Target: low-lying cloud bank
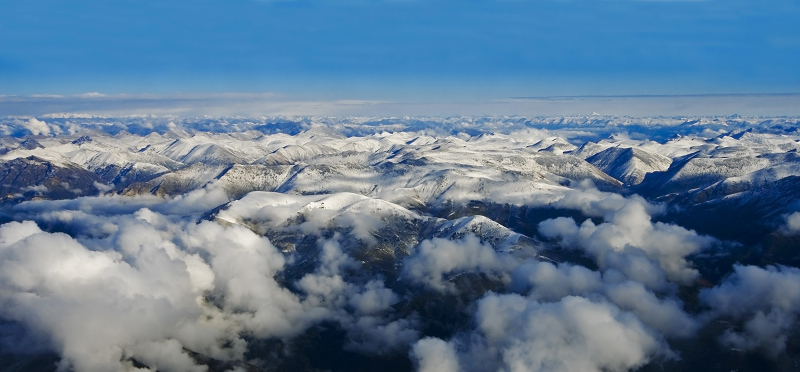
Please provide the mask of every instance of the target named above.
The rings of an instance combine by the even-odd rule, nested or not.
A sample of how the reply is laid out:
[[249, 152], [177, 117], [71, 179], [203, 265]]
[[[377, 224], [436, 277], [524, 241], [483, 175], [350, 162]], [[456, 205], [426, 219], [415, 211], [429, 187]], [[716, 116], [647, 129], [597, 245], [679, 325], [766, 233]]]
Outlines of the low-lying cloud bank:
[[[560, 240], [566, 249], [577, 249], [591, 257], [597, 265], [598, 271], [570, 263], [554, 263], [532, 259], [514, 261], [511, 256], [485, 250], [475, 243], [461, 242], [464, 261], [447, 259], [450, 241], [434, 256], [426, 251], [414, 253], [406, 262], [406, 272], [423, 267], [437, 279], [442, 275], [428, 267], [433, 265], [451, 272], [457, 267], [490, 274], [505, 273], [499, 277], [514, 293], [489, 293], [479, 300], [473, 317], [474, 329], [461, 332], [448, 341], [425, 339], [414, 345], [412, 353], [422, 368], [430, 364], [459, 365], [462, 370], [621, 371], [636, 368], [650, 362], [675, 360], [681, 358], [669, 345], [667, 340], [693, 337], [704, 321], [686, 312], [675, 291], [678, 285], [691, 285], [699, 273], [686, 262], [686, 256], [715, 244], [717, 240], [671, 224], [652, 223], [648, 210], [658, 213], [663, 209], [635, 197], [604, 200], [602, 206], [594, 205], [596, 190], [584, 195], [585, 209], [603, 216], [604, 222], [598, 225], [587, 219], [580, 227], [570, 217], [542, 221], [539, 231], [544, 236]], [[423, 348], [439, 349], [445, 355], [451, 355], [446, 350], [456, 350], [455, 357], [432, 358]], [[429, 276], [424, 281], [437, 290], [446, 290]], [[419, 245], [430, 251], [435, 242]]]
[[778, 355], [785, 350], [788, 337], [797, 329], [800, 312], [800, 269], [782, 266], [769, 266], [765, 268], [736, 265], [733, 272], [721, 285], [701, 292], [700, 299], [713, 309], [713, 315], [730, 318], [743, 323], [740, 329], [726, 331], [720, 340], [731, 347], [743, 350], [752, 350], [757, 349], [773, 357]]
[[[509, 249], [479, 230], [424, 239], [395, 255], [392, 269], [375, 270], [362, 254], [382, 250], [381, 231], [394, 228], [397, 221], [407, 221], [412, 228], [425, 219], [404, 208], [356, 195], [285, 196], [275, 193], [254, 194], [208, 214], [228, 199], [214, 184], [175, 198], [103, 196], [63, 201], [29, 201], [6, 211], [16, 221], [0, 225], [0, 318], [17, 326], [2, 340], [4, 350], [17, 353], [20, 345], [39, 345], [60, 355], [59, 369], [82, 371], [136, 370], [138, 366], [167, 371], [207, 371], [197, 354], [232, 363], [230, 369], [253, 365], [269, 370], [273, 362], [249, 355], [254, 340], [279, 340], [287, 345], [320, 323], [335, 323], [346, 334], [341, 350], [372, 356], [407, 355], [419, 371], [625, 371], [653, 363], [671, 363], [682, 358], [671, 342], [698, 337], [698, 331], [720, 318], [738, 324], [718, 336], [719, 345], [775, 357], [784, 351], [800, 316], [800, 269], [736, 265], [722, 284], [699, 291], [699, 310], [688, 311], [679, 288], [695, 287], [701, 275], [689, 258], [722, 243], [674, 224], [652, 221], [665, 209], [635, 196], [625, 197], [580, 186], [546, 203], [590, 217], [581, 222], [561, 216], [539, 223], [538, 234], [552, 241], [532, 247]], [[468, 315], [467, 326], [431, 332], [433, 321], [414, 303], [427, 296], [454, 296], [468, 299], [458, 310]], [[273, 236], [279, 233], [313, 237], [308, 251], [279, 249], [255, 229]], [[574, 261], [549, 259], [553, 248], [580, 258]], [[302, 353], [302, 349], [274, 351]]]
[[[275, 281], [276, 274], [285, 268], [287, 258], [266, 239], [239, 225], [224, 226], [210, 221], [197, 222], [194, 218], [163, 214], [144, 208], [130, 214], [93, 215], [58, 204], [59, 209], [38, 214], [44, 225], [60, 225], [74, 235], [42, 231], [33, 221], [9, 222], [0, 227], [0, 318], [22, 324], [28, 331], [22, 338], [34, 338], [61, 355], [60, 369], [83, 371], [133, 370], [133, 360], [160, 371], [207, 370], [188, 355], [188, 350], [224, 361], [246, 361], [247, 338], [268, 339], [292, 339], [312, 325], [328, 319], [341, 323], [351, 336], [352, 348], [375, 353], [407, 344], [418, 338], [412, 319], [388, 320], [382, 317], [399, 298], [378, 278], [364, 282], [346, 282], [341, 278], [345, 270], [356, 269], [359, 264], [340, 251], [336, 241], [323, 242], [318, 268], [295, 283], [294, 291]], [[124, 211], [124, 206], [111, 207], [107, 203], [105, 211]], [[96, 198], [111, 203], [118, 198]]]
[[713, 244], [716, 239], [699, 235], [695, 232], [675, 225], [659, 222], [653, 223], [647, 209], [653, 207], [641, 199], [634, 198], [625, 202], [618, 209], [608, 211], [603, 218], [605, 222], [596, 225], [590, 218], [579, 225], [572, 219], [563, 217], [544, 221], [539, 226], [541, 234], [549, 238], [558, 238], [565, 245], [579, 249], [594, 257], [601, 269], [614, 269], [624, 273], [627, 277], [647, 285], [650, 289], [662, 290], [668, 285], [668, 281], [686, 285], [691, 284], [699, 275], [698, 271], [690, 267], [685, 257]]
[[106, 371], [130, 368], [129, 357], [153, 367], [174, 370], [203, 370], [187, 356], [185, 348], [224, 360], [243, 358], [245, 344], [239, 334], [246, 330], [262, 337], [293, 335], [301, 325], [302, 305], [297, 297], [277, 284], [272, 277], [284, 264], [284, 258], [268, 241], [241, 227], [224, 228], [211, 222], [197, 224], [173, 223], [163, 216], [144, 209], [131, 216], [120, 217], [113, 222], [116, 232], [84, 243], [65, 234], [43, 232], [32, 222], [11, 222], [0, 227], [0, 267], [2, 278], [3, 318], [23, 323], [62, 355], [61, 367], [84, 371]]

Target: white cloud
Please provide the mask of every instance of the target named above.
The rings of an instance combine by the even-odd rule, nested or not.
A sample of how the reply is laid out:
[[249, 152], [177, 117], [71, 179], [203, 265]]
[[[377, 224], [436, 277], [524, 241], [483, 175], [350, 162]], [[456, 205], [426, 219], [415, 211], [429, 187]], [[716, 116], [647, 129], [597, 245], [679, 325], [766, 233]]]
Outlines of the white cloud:
[[795, 331], [800, 311], [800, 269], [781, 266], [769, 266], [765, 268], [736, 265], [733, 273], [720, 285], [701, 291], [700, 300], [712, 308], [711, 316], [728, 316], [743, 322], [742, 331], [730, 329], [720, 338], [723, 343], [736, 348], [746, 350], [760, 349], [769, 355], [774, 356], [784, 351], [788, 336]]
[[699, 235], [695, 232], [676, 225], [659, 222], [653, 223], [648, 212], [648, 204], [640, 199], [634, 198], [628, 200], [617, 209], [606, 213], [604, 217], [605, 222], [597, 225], [587, 218], [579, 227], [573, 219], [561, 217], [544, 221], [538, 225], [540, 233], [546, 237], [559, 239], [568, 246], [579, 248], [593, 256], [602, 269], [617, 269], [631, 279], [641, 282], [653, 289], [664, 290], [668, 286], [663, 277], [671, 281], [686, 285], [695, 280], [699, 274], [696, 270], [690, 267], [685, 257], [690, 254], [697, 252], [715, 243], [715, 238]]
[[459, 372], [458, 358], [452, 345], [440, 339], [428, 337], [422, 339], [415, 343], [411, 349], [410, 355], [415, 361], [417, 366], [417, 370], [421, 372]]
[[445, 290], [453, 287], [443, 281], [443, 275], [467, 271], [477, 271], [490, 274], [503, 275], [516, 265], [516, 261], [508, 255], [498, 254], [488, 243], [482, 243], [474, 234], [469, 234], [458, 240], [450, 240], [438, 238], [422, 241], [413, 251], [410, 256], [403, 261], [403, 276], [415, 282], [423, 284], [438, 290]]
[[647, 326], [668, 337], [689, 337], [694, 335], [699, 326], [699, 322], [684, 312], [682, 302], [672, 298], [661, 299], [646, 289], [642, 283], [626, 280], [615, 271], [609, 271], [603, 275], [580, 266], [563, 263], [556, 266], [548, 262], [529, 262], [516, 269], [512, 275], [512, 288], [527, 293], [530, 299], [541, 301], [557, 301], [568, 296], [580, 296], [590, 298], [597, 298], [603, 296], [620, 308], [633, 313]]
[[[182, 197], [173, 199], [105, 196], [64, 201], [46, 201], [26, 203], [17, 207], [18, 217], [34, 217], [45, 225], [59, 226], [77, 237], [78, 241], [65, 235], [44, 233], [33, 222], [17, 223], [0, 234], [1, 244], [12, 245], [30, 235], [57, 236], [73, 243], [75, 251], [82, 254], [108, 256], [119, 265], [108, 268], [108, 275], [117, 274], [126, 267], [131, 277], [149, 281], [137, 282], [136, 291], [168, 300], [187, 297], [198, 314], [184, 320], [185, 327], [150, 337], [131, 336], [136, 342], [105, 337], [104, 345], [119, 352], [108, 358], [118, 362], [132, 356], [142, 362], [159, 364], [168, 363], [163, 355], [141, 355], [156, 350], [165, 340], [175, 340], [188, 349], [221, 359], [241, 359], [247, 345], [239, 334], [246, 333], [261, 338], [277, 337], [292, 338], [316, 322], [327, 320], [338, 322], [348, 333], [347, 348], [367, 353], [382, 353], [407, 347], [419, 338], [416, 317], [397, 319], [390, 306], [400, 301], [400, 296], [384, 286], [383, 278], [348, 277], [348, 273], [357, 271], [361, 264], [342, 251], [339, 234], [320, 242], [320, 251], [315, 270], [295, 283], [302, 293], [297, 295], [275, 281], [274, 277], [284, 268], [286, 258], [266, 240], [238, 223], [225, 227], [210, 221], [195, 222], [196, 212], [225, 201], [213, 184]], [[70, 365], [97, 362], [92, 358], [71, 355], [66, 349], [58, 349]], [[124, 316], [125, 312], [105, 303], [85, 301], [85, 305]], [[119, 296], [128, 296], [126, 287], [107, 288], [106, 298], [112, 302]], [[16, 280], [37, 281], [9, 268], [5, 273]], [[103, 277], [93, 276], [84, 280], [87, 287], [102, 286]], [[62, 342], [84, 352], [89, 347], [78, 339]], [[49, 326], [41, 332], [49, 338], [57, 338], [59, 330]], [[83, 320], [59, 318], [55, 323], [81, 325]], [[31, 304], [25, 313], [39, 312], [39, 304]], [[114, 323], [120, 319], [112, 317], [94, 321]], [[68, 262], [63, 265], [67, 270], [82, 270]], [[162, 214], [140, 206], [144, 205], [172, 214]], [[164, 311], [165, 321], [178, 322]], [[39, 322], [19, 320], [29, 326]], [[52, 243], [52, 250], [64, 245]], [[176, 363], [184, 357], [174, 354]], [[72, 295], [64, 293], [64, 302]], [[161, 350], [171, 350], [168, 343]], [[184, 282], [180, 289], [173, 286]]]
[[800, 234], [800, 212], [794, 212], [784, 217], [785, 223], [781, 230], [788, 235], [795, 235]]
[[244, 324], [249, 330], [262, 337], [291, 335], [299, 333], [298, 324], [303, 318], [302, 306], [296, 296], [273, 280], [276, 273], [282, 269], [285, 262], [284, 257], [267, 240], [240, 226], [232, 226], [225, 228], [213, 222], [205, 221], [197, 225], [190, 225], [186, 235], [181, 236], [182, 240], [188, 247], [189, 251], [206, 252], [209, 256], [208, 263], [215, 274], [214, 287], [223, 297], [223, 310], [233, 313], [232, 318]]
[[642, 365], [656, 357], [672, 357], [672, 353], [660, 337], [648, 329], [631, 313], [624, 312], [612, 304], [592, 301], [582, 297], [568, 296], [555, 303], [542, 303], [516, 295], [503, 295], [489, 294], [478, 302], [478, 308], [475, 317], [479, 339], [471, 339], [470, 349], [459, 356], [464, 367], [469, 370], [499, 369], [517, 371], [625, 371]]
[[348, 341], [345, 347], [356, 351], [380, 354], [402, 348], [417, 340], [419, 336], [414, 319], [394, 319], [390, 316], [390, 306], [399, 301], [399, 296], [385, 286], [381, 279], [373, 278], [364, 284], [354, 283], [347, 280], [347, 271], [358, 271], [360, 264], [342, 251], [338, 240], [342, 237], [336, 233], [332, 239], [319, 242], [321, 247], [318, 259], [319, 264], [314, 272], [304, 276], [296, 283], [298, 288], [306, 294], [302, 301], [306, 314], [307, 321], [316, 321], [324, 319], [337, 321], [348, 333]]
[[84, 98], [99, 98], [106, 97], [106, 95], [98, 92], [88, 92], [86, 93], [75, 95], [75, 97]]
[[0, 226], [0, 299], [0, 317], [19, 322], [46, 338], [63, 357], [62, 364], [80, 371], [120, 370], [131, 356], [146, 364], [181, 370], [200, 369], [192, 367], [184, 348], [223, 360], [242, 359], [247, 344], [238, 334], [244, 332], [266, 338], [289, 336], [300, 333], [312, 319], [298, 298], [272, 278], [283, 268], [284, 258], [267, 240], [240, 226], [223, 227], [210, 221], [198, 223], [169, 217], [143, 209], [132, 215], [98, 217], [75, 214], [80, 220], [114, 225], [103, 234], [83, 236], [82, 243], [64, 234], [43, 232], [32, 222], [13, 222]]
[[419, 339], [419, 332], [415, 329], [418, 325], [416, 319], [406, 319], [406, 318], [390, 321], [380, 317], [374, 316], [360, 316], [362, 317], [353, 318], [351, 323], [342, 322], [345, 327], [348, 331], [348, 342], [344, 347], [348, 349], [364, 353], [378, 354], [379, 355], [386, 353], [404, 349], [414, 342]]
[[[190, 276], [181, 260], [172, 260], [158, 247], [147, 247], [148, 268], [143, 271], [123, 260], [123, 255], [113, 250], [104, 252], [90, 251], [67, 235], [43, 233], [28, 222], [22, 224], [14, 222], [0, 226], [0, 238], [4, 243], [0, 248], [0, 280], [2, 301], [5, 305], [0, 309], [3, 317], [20, 322], [40, 333], [49, 336], [53, 345], [63, 356], [62, 365], [71, 366], [80, 371], [121, 370], [120, 360], [133, 354], [136, 348], [148, 343], [180, 336], [181, 328], [190, 327], [204, 328], [210, 326], [200, 321], [205, 311], [197, 303], [198, 292], [192, 290]], [[156, 360], [167, 356], [153, 356]], [[180, 354], [169, 357], [180, 359]], [[143, 359], [151, 356], [144, 352]]]
[[175, 339], [169, 339], [137, 344], [132, 347], [132, 352], [141, 363], [152, 367], [157, 370], [172, 371], [203, 372], [208, 370], [207, 366], [197, 365], [194, 361], [183, 349], [183, 345]]
[[51, 133], [51, 129], [49, 125], [45, 122], [39, 120], [35, 118], [30, 118], [26, 121], [19, 121], [20, 125], [29, 131], [34, 135], [42, 135], [49, 136]]
[[160, 210], [166, 213], [185, 214], [203, 212], [207, 211], [225, 203], [230, 200], [222, 184], [216, 181], [206, 185], [203, 187], [175, 197], [159, 207]]
[[622, 309], [632, 312], [646, 325], [668, 337], [680, 337], [684, 338], [694, 336], [701, 323], [687, 314], [683, 310], [683, 304], [678, 300], [669, 298], [661, 299], [657, 297], [640, 283], [629, 281], [607, 286], [604, 291], [607, 298]]
[[603, 285], [600, 273], [592, 271], [582, 266], [563, 264], [556, 265], [546, 262], [530, 261], [516, 268], [512, 275], [512, 287], [519, 291], [523, 291], [532, 286], [529, 296], [533, 299], [547, 301], [555, 301], [570, 295], [583, 295], [599, 291]]
[[357, 293], [350, 298], [349, 303], [356, 311], [362, 314], [373, 314], [385, 311], [392, 305], [399, 301], [399, 296], [389, 289], [385, 287], [383, 282], [378, 280], [370, 280], [364, 287], [364, 291]]

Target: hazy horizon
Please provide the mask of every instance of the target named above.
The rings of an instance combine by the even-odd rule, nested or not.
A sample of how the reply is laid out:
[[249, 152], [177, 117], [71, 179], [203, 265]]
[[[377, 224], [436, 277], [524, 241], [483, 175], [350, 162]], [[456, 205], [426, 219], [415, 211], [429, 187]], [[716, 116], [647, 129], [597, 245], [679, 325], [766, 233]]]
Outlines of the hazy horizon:
[[508, 116], [536, 116], [585, 115], [646, 117], [659, 116], [720, 116], [733, 115], [756, 116], [800, 116], [800, 94], [736, 94], [688, 95], [595, 96], [516, 97], [492, 100], [395, 101], [391, 100], [312, 100], [294, 96], [270, 93], [175, 94], [107, 95], [95, 92], [75, 95], [0, 96], [0, 112], [7, 116], [38, 116], [51, 114], [128, 115], [272, 116]]

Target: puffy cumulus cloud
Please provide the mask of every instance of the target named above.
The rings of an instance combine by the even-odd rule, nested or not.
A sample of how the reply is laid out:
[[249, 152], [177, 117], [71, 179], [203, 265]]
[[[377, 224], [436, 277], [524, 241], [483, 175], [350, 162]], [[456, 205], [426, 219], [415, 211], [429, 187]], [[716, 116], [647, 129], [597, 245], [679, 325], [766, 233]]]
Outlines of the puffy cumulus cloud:
[[800, 314], [800, 269], [781, 266], [771, 266], [764, 268], [736, 265], [733, 273], [718, 286], [701, 291], [699, 297], [703, 303], [711, 307], [713, 316], [727, 316], [744, 322], [740, 330], [729, 329], [720, 339], [723, 343], [735, 348], [746, 350], [760, 349], [773, 357], [785, 350], [787, 337], [796, 330], [798, 318]]
[[206, 185], [202, 188], [194, 190], [182, 195], [178, 195], [157, 207], [160, 212], [172, 214], [184, 214], [205, 212], [226, 203], [231, 201], [221, 182], [215, 181]]
[[[546, 183], [536, 182], [531, 183], [515, 177], [511, 177], [501, 182], [483, 185], [488, 190], [487, 201], [557, 209], [577, 210], [585, 215], [595, 217], [601, 217], [609, 211], [616, 210], [629, 199], [624, 196], [609, 192], [605, 192], [598, 190], [590, 179], [586, 179], [579, 181], [572, 181], [569, 186], [554, 185]], [[654, 214], [662, 213], [665, 209], [664, 205], [647, 203], [648, 210]]]
[[436, 338], [426, 337], [415, 343], [411, 349], [410, 355], [415, 362], [418, 371], [423, 372], [456, 372], [460, 371], [457, 354], [452, 344]]
[[289, 337], [303, 330], [309, 319], [299, 299], [275, 281], [274, 276], [283, 268], [284, 258], [267, 240], [240, 226], [223, 227], [212, 222], [174, 221], [169, 217], [144, 209], [133, 214], [105, 218], [117, 228], [102, 237], [75, 239], [65, 234], [44, 232], [33, 222], [11, 222], [0, 227], [0, 316], [24, 325], [36, 334], [42, 335], [62, 357], [61, 368], [83, 371], [129, 370], [131, 357], [151, 367], [166, 370], [205, 370], [205, 366], [196, 366], [185, 350], [190, 350], [222, 360], [243, 360], [247, 344], [239, 335], [244, 332], [261, 337]]
[[24, 128], [28, 130], [31, 134], [36, 135], [44, 135], [48, 136], [51, 135], [51, 129], [49, 125], [45, 122], [34, 118], [30, 118], [26, 121], [19, 121], [19, 124]]
[[419, 339], [418, 320], [414, 318], [403, 318], [389, 321], [391, 320], [377, 316], [362, 316], [350, 318], [351, 322], [345, 321], [340, 322], [348, 332], [348, 342], [345, 346], [345, 348], [356, 351], [377, 354], [382, 354], [402, 349]]
[[386, 287], [382, 281], [376, 280], [370, 280], [364, 287], [363, 291], [355, 294], [349, 300], [349, 304], [358, 312], [364, 314], [374, 314], [389, 309], [389, 307], [399, 301], [399, 296]]
[[345, 306], [348, 300], [347, 294], [354, 289], [351, 283], [346, 282], [342, 275], [344, 270], [357, 268], [359, 264], [348, 255], [343, 252], [339, 243], [336, 239], [338, 234], [333, 239], [321, 242], [321, 248], [318, 259], [319, 263], [315, 271], [302, 277], [297, 283], [298, 288], [307, 295], [305, 302], [308, 306], [317, 307], [324, 305], [328, 307], [340, 307]]
[[495, 369], [517, 371], [623, 371], [638, 367], [657, 357], [670, 358], [674, 355], [661, 338], [654, 332], [645, 326], [632, 314], [604, 301], [595, 301], [581, 297], [569, 296], [552, 303], [542, 303], [515, 294], [503, 295], [489, 294], [478, 302], [478, 308], [475, 315], [476, 333], [467, 339], [470, 343], [467, 350], [460, 355], [461, 365], [468, 370], [480, 370]]
[[800, 234], [800, 212], [794, 212], [784, 217], [785, 221], [785, 225], [781, 227], [781, 231], [788, 235], [795, 235]]
[[230, 318], [245, 326], [248, 330], [261, 337], [278, 336], [292, 336], [303, 329], [297, 325], [304, 320], [301, 304], [295, 295], [275, 281], [274, 276], [282, 269], [285, 262], [281, 253], [264, 238], [241, 226], [223, 227], [208, 220], [199, 224], [186, 226], [186, 233], [179, 236], [180, 242], [185, 245], [189, 251], [206, 254], [208, 264], [214, 274], [214, 289], [211, 297], [221, 297], [222, 308]]
[[324, 320], [332, 320], [338, 322], [348, 334], [348, 342], [345, 347], [357, 351], [381, 354], [407, 346], [419, 338], [419, 333], [416, 329], [416, 319], [393, 319], [390, 307], [401, 299], [398, 295], [386, 287], [382, 279], [373, 278], [364, 283], [349, 278], [348, 271], [357, 271], [361, 264], [342, 251], [341, 246], [337, 239], [341, 239], [340, 234], [335, 234], [333, 239], [320, 241], [321, 248], [318, 259], [319, 264], [313, 273], [306, 274], [295, 284], [306, 295], [302, 302], [307, 318], [315, 321]]
[[534, 299], [548, 301], [555, 301], [570, 295], [579, 295], [597, 292], [603, 287], [601, 274], [581, 266], [566, 264], [558, 264], [558, 266], [548, 262], [529, 261], [515, 269], [512, 275], [511, 289], [521, 292], [531, 288], [528, 296]]
[[[41, 244], [38, 261], [28, 254], [23, 261], [4, 261], [5, 274], [3, 286], [23, 281], [37, 283], [57, 265], [65, 275], [51, 281], [66, 287], [72, 271], [90, 273], [83, 268], [93, 262], [86, 257], [101, 257], [107, 267], [99, 274], [79, 279], [85, 293], [96, 293], [96, 298], [85, 299], [70, 292], [49, 291], [58, 298], [47, 300], [73, 303], [60, 305], [69, 310], [64, 316], [48, 313], [40, 317], [53, 318], [49, 324], [14, 314], [35, 314], [50, 308], [39, 302], [17, 306], [14, 313], [4, 308], [0, 318], [15, 321], [56, 342], [54, 348], [64, 356], [64, 363], [78, 370], [107, 369], [110, 365], [133, 358], [148, 365], [167, 366], [164, 354], [172, 350], [190, 350], [223, 360], [241, 360], [247, 347], [242, 334], [263, 338], [293, 338], [318, 321], [338, 322], [348, 334], [347, 348], [363, 352], [382, 353], [407, 347], [419, 338], [417, 317], [397, 318], [390, 307], [401, 300], [400, 296], [385, 286], [382, 277], [365, 277], [357, 272], [361, 265], [342, 250], [340, 234], [319, 242], [319, 256], [314, 259], [314, 270], [291, 285], [280, 284], [274, 279], [284, 268], [287, 258], [265, 238], [238, 224], [226, 226], [210, 221], [197, 221], [197, 212], [224, 202], [226, 198], [214, 184], [177, 198], [103, 196], [65, 201], [47, 201], [23, 203], [14, 208], [15, 218], [34, 218], [49, 229], [68, 232], [72, 236], [42, 232], [34, 222], [15, 223], [4, 229], [0, 239], [4, 246], [12, 246], [32, 235], [42, 236], [53, 244]], [[87, 333], [71, 332], [85, 325], [78, 315], [85, 307], [108, 316], [92, 318], [98, 328], [107, 323], [110, 329], [123, 327], [117, 334], [131, 334], [115, 338], [100, 333], [95, 344], [81, 339]], [[142, 317], [133, 322], [130, 313], [148, 305], [149, 301], [174, 311], [148, 310], [152, 318]], [[60, 263], [39, 261], [58, 256], [48, 252], [68, 250], [76, 259]], [[155, 333], [129, 332], [120, 323], [135, 327], [143, 322]], [[106, 365], [98, 361], [92, 348], [107, 348]], [[182, 363], [188, 356], [174, 355], [174, 363]], [[32, 274], [27, 265], [42, 266]], [[70, 332], [62, 329], [71, 324]]]
[[636, 195], [626, 197], [616, 193], [606, 192], [598, 190], [590, 179], [585, 179], [571, 184], [569, 189], [564, 190], [562, 195], [555, 200], [548, 202], [547, 205], [553, 208], [579, 210], [586, 216], [597, 217], [604, 217], [614, 213], [632, 201], [640, 204], [650, 216], [663, 214], [666, 210], [666, 206], [662, 204], [653, 204]]
[[548, 262], [527, 262], [513, 271], [511, 288], [523, 292], [529, 289], [528, 298], [541, 301], [557, 301], [568, 296], [579, 296], [591, 298], [604, 298], [617, 306], [636, 315], [645, 325], [668, 337], [689, 337], [694, 335], [700, 325], [699, 321], [684, 312], [682, 302], [673, 298], [659, 298], [640, 283], [625, 279], [625, 276], [615, 271], [608, 271], [604, 275], [581, 266], [564, 263], [556, 265]]
[[[35, 221], [47, 231], [58, 230], [67, 233], [80, 241], [89, 248], [95, 250], [103, 250], [102, 245], [105, 243], [97, 238], [110, 236], [118, 231], [119, 227], [115, 221], [118, 217], [91, 214], [78, 210], [55, 210], [38, 214], [35, 216], [24, 216], [35, 218]], [[98, 244], [102, 247], [93, 247]]]
[[142, 208], [146, 208], [157, 211], [158, 206], [166, 200], [152, 195], [141, 195], [132, 197], [116, 195], [103, 195], [105, 196], [79, 197], [74, 199], [62, 200], [39, 200], [27, 201], [11, 207], [11, 211], [15, 213], [15, 218], [36, 218], [51, 212], [72, 211], [80, 211], [88, 214], [97, 215], [122, 215], [131, 214]]
[[204, 372], [209, 369], [205, 366], [197, 365], [193, 359], [183, 351], [183, 345], [175, 339], [168, 339], [156, 341], [136, 344], [131, 349], [133, 355], [142, 363], [146, 365], [153, 366], [159, 370], [172, 371]]
[[[225, 192], [215, 183], [177, 198], [104, 196], [62, 201], [26, 202], [11, 208], [15, 219], [34, 218], [36, 222], [13, 223], [0, 227], [0, 318], [27, 327], [35, 338], [63, 355], [62, 368], [80, 370], [131, 369], [131, 359], [161, 370], [205, 370], [189, 355], [191, 350], [221, 360], [244, 360], [250, 337], [290, 340], [319, 322], [335, 322], [345, 333], [345, 350], [382, 355], [408, 354], [419, 370], [624, 370], [640, 366], [656, 358], [674, 357], [664, 340], [694, 336], [700, 322], [685, 312], [669, 281], [690, 282], [697, 275], [684, 258], [715, 241], [678, 226], [654, 222], [649, 218], [662, 210], [636, 197], [603, 199], [605, 195], [590, 187], [577, 192], [564, 205], [588, 204], [585, 214], [604, 218], [602, 223], [561, 218], [544, 221], [539, 227], [542, 234], [582, 250], [597, 260], [599, 272], [571, 263], [552, 263], [496, 250], [471, 233], [457, 240], [435, 238], [421, 241], [401, 262], [400, 281], [389, 285], [352, 256], [353, 235], [361, 240], [390, 223], [378, 219], [362, 220], [377, 204], [353, 194], [290, 196], [274, 193], [255, 193], [229, 205], [232, 211], [218, 213], [217, 222], [199, 221], [202, 212], [228, 201]], [[489, 294], [463, 308], [475, 323], [475, 329], [457, 329], [451, 339], [420, 338], [429, 323], [418, 313], [394, 310], [395, 304], [411, 303], [422, 287], [440, 291], [458, 291], [447, 279], [466, 272], [479, 272], [497, 279], [516, 294]], [[796, 319], [794, 310], [771, 306], [760, 311], [750, 309], [737, 316], [752, 327], [726, 334], [724, 342], [735, 346], [785, 333]], [[326, 236], [294, 253], [281, 253], [267, 240], [244, 226], [314, 237]], [[69, 235], [43, 232], [39, 227], [49, 231], [66, 231]], [[765, 331], [756, 338], [756, 328]]]
[[672, 298], [659, 298], [654, 294], [646, 289], [641, 283], [630, 281], [607, 285], [604, 290], [604, 294], [608, 300], [624, 310], [629, 311], [636, 315], [642, 323], [668, 337], [675, 337], [684, 338], [693, 336], [702, 323], [684, 312], [683, 305], [679, 300]]
[[724, 282], [713, 288], [701, 291], [700, 297], [705, 303], [722, 313], [738, 317], [744, 316], [758, 310], [764, 311], [776, 307], [788, 312], [800, 308], [800, 269], [796, 268], [780, 266], [769, 266], [765, 268], [750, 266], [735, 265], [733, 274], [728, 277]]
[[539, 224], [539, 232], [546, 237], [559, 239], [566, 245], [579, 248], [593, 256], [602, 269], [615, 269], [623, 273], [631, 279], [644, 283], [650, 288], [664, 290], [668, 285], [665, 279], [682, 284], [690, 284], [700, 275], [696, 270], [690, 267], [685, 257], [690, 254], [697, 252], [715, 243], [715, 238], [699, 235], [695, 232], [676, 225], [659, 222], [653, 223], [648, 212], [648, 204], [638, 198], [627, 199], [618, 209], [605, 213], [603, 223], [597, 225], [589, 219], [578, 225], [573, 219], [561, 217], [544, 221]]
[[181, 220], [186, 216], [206, 212], [228, 202], [230, 200], [225, 191], [222, 184], [218, 182], [211, 182], [203, 187], [171, 198], [164, 198], [148, 194], [132, 196], [114, 195], [93, 196], [64, 200], [41, 200], [27, 201], [14, 206], [10, 209], [16, 219], [58, 220], [57, 214], [64, 212], [82, 212], [89, 215], [99, 216], [130, 215], [143, 208], [149, 209], [162, 214], [181, 216]]
[[167, 253], [159, 249], [149, 252], [148, 259], [155, 267], [143, 272], [123, 260], [123, 255], [115, 251], [98, 252], [89, 250], [65, 234], [51, 234], [43, 232], [31, 222], [14, 222], [0, 226], [0, 279], [2, 302], [2, 316], [24, 324], [38, 333], [46, 336], [63, 357], [62, 368], [72, 367], [81, 371], [123, 370], [120, 360], [134, 355], [136, 350], [143, 352], [142, 358], [161, 362], [183, 364], [187, 357], [182, 349], [178, 349], [176, 354], [147, 355], [147, 344], [176, 338], [187, 328], [207, 328], [206, 332], [221, 333], [209, 322], [203, 322], [204, 309], [198, 304], [198, 292], [192, 290], [191, 278], [182, 261], [170, 259]]
[[413, 251], [410, 256], [403, 261], [403, 269], [402, 276], [414, 282], [423, 284], [440, 291], [446, 290], [451, 287], [443, 281], [443, 277], [447, 274], [469, 271], [476, 271], [503, 276], [518, 264], [510, 255], [497, 253], [488, 243], [481, 243], [480, 239], [473, 234], [468, 234], [461, 239], [455, 240], [436, 238], [422, 241]]
[[797, 318], [796, 314], [787, 313], [777, 308], [773, 308], [767, 313], [759, 311], [746, 321], [740, 331], [728, 330], [720, 337], [720, 341], [724, 344], [736, 349], [745, 350], [751, 350], [758, 349], [773, 357], [777, 356], [785, 350], [788, 336], [795, 331], [796, 327]]

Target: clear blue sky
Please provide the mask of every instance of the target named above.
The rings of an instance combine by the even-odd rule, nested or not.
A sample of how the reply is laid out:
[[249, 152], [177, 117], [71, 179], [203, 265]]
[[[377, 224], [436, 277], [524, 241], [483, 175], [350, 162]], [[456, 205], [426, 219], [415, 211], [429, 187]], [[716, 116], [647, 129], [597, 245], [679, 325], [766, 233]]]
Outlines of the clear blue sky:
[[800, 0], [635, 1], [631, 0], [394, 0], [298, 0], [294, 1], [240, 0], [0, 0], [0, 95], [103, 93], [147, 93], [274, 92], [306, 97], [349, 99], [503, 98], [521, 96], [740, 93], [800, 92]]

